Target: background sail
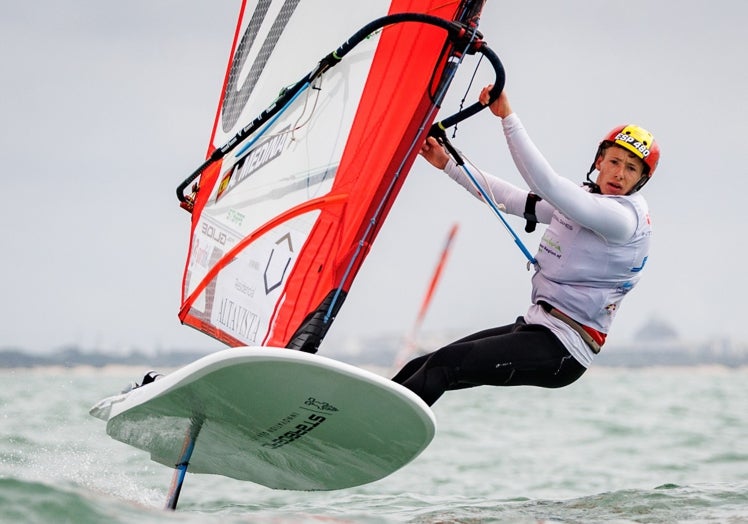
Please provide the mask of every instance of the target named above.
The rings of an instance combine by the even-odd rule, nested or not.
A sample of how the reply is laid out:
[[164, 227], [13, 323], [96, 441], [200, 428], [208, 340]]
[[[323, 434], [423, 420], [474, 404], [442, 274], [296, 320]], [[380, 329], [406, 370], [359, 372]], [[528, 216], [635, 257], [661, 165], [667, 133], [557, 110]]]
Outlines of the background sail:
[[423, 323], [445, 267], [459, 228], [458, 223], [454, 223], [449, 230], [447, 237], [423, 298], [415, 321], [400, 350], [396, 356], [392, 367], [393, 371], [398, 371], [418, 351], [418, 336]]
[[[315, 352], [337, 313], [399, 190], [436, 113], [433, 96], [444, 80], [441, 76], [451, 50], [444, 29], [410, 22], [388, 26], [353, 49], [340, 63], [320, 77], [273, 120], [203, 172], [194, 199], [190, 245], [184, 274], [180, 320], [230, 345], [274, 345]], [[477, 17], [484, 1], [407, 0], [354, 2], [347, 0], [316, 2], [293, 0], [261, 0], [255, 4], [243, 3], [221, 98], [208, 151], [208, 157], [270, 105], [282, 88], [303, 77], [319, 60], [369, 21], [390, 13], [418, 12], [449, 19]]]

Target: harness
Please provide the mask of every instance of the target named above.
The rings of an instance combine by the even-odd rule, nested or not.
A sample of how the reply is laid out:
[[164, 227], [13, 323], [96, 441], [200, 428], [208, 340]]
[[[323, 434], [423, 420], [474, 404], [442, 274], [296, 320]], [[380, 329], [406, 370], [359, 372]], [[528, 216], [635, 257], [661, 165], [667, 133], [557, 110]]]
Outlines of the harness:
[[587, 326], [580, 324], [570, 317], [550, 304], [542, 300], [538, 303], [544, 310], [552, 316], [564, 322], [577, 332], [595, 354], [599, 353], [606, 339], [606, 334]]

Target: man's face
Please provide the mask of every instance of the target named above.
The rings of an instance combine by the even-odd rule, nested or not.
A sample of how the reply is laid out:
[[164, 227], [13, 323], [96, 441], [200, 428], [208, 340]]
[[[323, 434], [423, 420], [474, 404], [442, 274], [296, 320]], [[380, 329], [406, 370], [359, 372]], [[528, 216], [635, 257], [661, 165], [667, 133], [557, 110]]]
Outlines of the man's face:
[[617, 195], [624, 195], [629, 193], [640, 179], [644, 170], [643, 161], [633, 153], [619, 146], [611, 145], [604, 150], [602, 154], [595, 162], [595, 166], [599, 173], [596, 183], [600, 188], [602, 194]]

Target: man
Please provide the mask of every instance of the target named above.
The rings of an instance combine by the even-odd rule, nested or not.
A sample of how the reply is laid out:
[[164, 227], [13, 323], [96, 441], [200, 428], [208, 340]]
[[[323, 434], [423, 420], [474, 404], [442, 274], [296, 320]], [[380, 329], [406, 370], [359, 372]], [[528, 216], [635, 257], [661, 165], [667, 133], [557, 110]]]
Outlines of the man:
[[[478, 332], [406, 364], [392, 379], [409, 388], [431, 405], [446, 391], [481, 385], [511, 386], [526, 385], [554, 388], [570, 384], [582, 375], [602, 346], [622, 299], [637, 283], [648, 256], [651, 228], [647, 205], [639, 191], [655, 172], [659, 158], [659, 147], [650, 133], [635, 125], [618, 126], [601, 141], [584, 185], [580, 186], [556, 174], [531, 141], [517, 115], [513, 113], [506, 94], [502, 93], [490, 106], [492, 113], [501, 118], [505, 136], [515, 164], [531, 191], [522, 190], [498, 178], [484, 175], [488, 194], [504, 205], [508, 213], [528, 217], [549, 225], [540, 242], [535, 273], [532, 279], [532, 304], [525, 315], [511, 324]], [[430, 136], [420, 150], [424, 158], [480, 198], [480, 194], [434, 138]], [[489, 85], [480, 94], [481, 103], [488, 103]], [[595, 183], [589, 179], [595, 169], [598, 173]]]

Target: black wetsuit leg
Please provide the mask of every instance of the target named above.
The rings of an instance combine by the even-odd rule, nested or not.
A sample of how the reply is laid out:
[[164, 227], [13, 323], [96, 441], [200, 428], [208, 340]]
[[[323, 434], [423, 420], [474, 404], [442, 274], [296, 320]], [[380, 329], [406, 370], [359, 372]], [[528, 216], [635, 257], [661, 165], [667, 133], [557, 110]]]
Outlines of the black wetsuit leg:
[[[402, 384], [409, 378], [416, 373], [419, 368], [435, 353], [433, 352], [428, 354], [422, 355], [411, 360], [407, 363], [401, 369], [392, 379], [395, 382]], [[487, 338], [504, 334], [511, 332], [515, 328], [515, 323], [510, 325], [486, 329], [470, 335], [451, 343], [449, 346], [465, 342]]]
[[587, 369], [573, 358], [553, 333], [544, 326], [528, 324], [520, 317], [514, 324], [482, 331], [452, 343], [430, 354], [417, 358], [406, 364], [393, 380], [404, 385], [420, 396], [427, 404], [432, 405], [445, 391], [480, 385], [508, 386], [525, 385], [553, 388], [565, 386], [577, 380]]

